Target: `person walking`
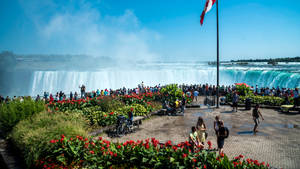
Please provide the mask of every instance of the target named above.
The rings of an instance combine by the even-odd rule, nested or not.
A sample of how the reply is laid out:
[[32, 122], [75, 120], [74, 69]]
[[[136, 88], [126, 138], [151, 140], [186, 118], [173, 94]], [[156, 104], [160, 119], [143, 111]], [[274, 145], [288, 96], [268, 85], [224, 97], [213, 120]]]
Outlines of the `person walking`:
[[199, 117], [197, 122], [196, 127], [199, 139], [199, 141], [200, 141], [202, 145], [204, 145], [206, 138], [206, 126], [202, 117]]
[[220, 121], [220, 126], [218, 130], [217, 131], [217, 142], [219, 153], [219, 155], [223, 155], [224, 154], [223, 150], [225, 139], [228, 138], [229, 134], [229, 132], [228, 128], [224, 126], [224, 122], [222, 121]]
[[255, 108], [253, 110], [252, 115], [255, 125], [253, 131], [255, 134], [257, 132], [257, 128], [259, 123], [259, 117], [260, 115], [263, 121], [264, 119], [260, 111], [259, 110], [259, 104], [256, 104]]
[[220, 117], [217, 115], [215, 118], [214, 124], [214, 128], [216, 135], [218, 130], [219, 130], [220, 126]]
[[232, 100], [233, 106], [233, 110], [231, 111], [234, 111], [234, 109], [237, 113], [238, 107], [239, 96], [236, 91], [235, 93], [234, 91], [233, 99]]

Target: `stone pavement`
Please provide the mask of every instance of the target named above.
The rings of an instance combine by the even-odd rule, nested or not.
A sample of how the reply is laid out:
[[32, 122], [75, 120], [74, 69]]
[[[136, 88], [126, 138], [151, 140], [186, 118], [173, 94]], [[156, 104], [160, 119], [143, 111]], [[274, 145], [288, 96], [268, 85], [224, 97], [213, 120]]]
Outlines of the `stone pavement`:
[[246, 158], [250, 158], [270, 163], [271, 166], [278, 168], [296, 169], [300, 168], [300, 114], [283, 114], [277, 111], [269, 109], [260, 109], [265, 119], [266, 120], [260, 122], [259, 131], [255, 136], [252, 132], [254, 124], [251, 114], [251, 111], [246, 111], [240, 108], [238, 112], [232, 112], [230, 106], [222, 106], [218, 109], [210, 109], [206, 106], [202, 106], [201, 108], [193, 108], [187, 109], [184, 116], [155, 116], [148, 120], [144, 121], [139, 130], [134, 133], [118, 138], [110, 138], [104, 135], [105, 138], [114, 141], [122, 142], [126, 140], [140, 140], [153, 137], [163, 142], [170, 140], [174, 143], [182, 142], [188, 139], [188, 135], [192, 126], [196, 125], [197, 119], [200, 115], [204, 118], [208, 131], [208, 140], [212, 140], [213, 147], [217, 147], [216, 138], [213, 128], [213, 123], [215, 115], [220, 115], [225, 124], [230, 130], [230, 137], [225, 141], [224, 152], [232, 158], [242, 153]]

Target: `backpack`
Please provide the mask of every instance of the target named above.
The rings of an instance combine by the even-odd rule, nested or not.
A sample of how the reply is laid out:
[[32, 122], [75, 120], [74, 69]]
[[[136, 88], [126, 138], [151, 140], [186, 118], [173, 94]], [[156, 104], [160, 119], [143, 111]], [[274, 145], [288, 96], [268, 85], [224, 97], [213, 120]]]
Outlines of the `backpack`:
[[[224, 129], [224, 131], [227, 133], [224, 137], [223, 135], [219, 137], [225, 138], [228, 138], [229, 136], [229, 131], [227, 127], [223, 127]], [[222, 127], [221, 127], [220, 127], [218, 132], [220, 133], [218, 134], [222, 134], [220, 132], [220, 130]]]

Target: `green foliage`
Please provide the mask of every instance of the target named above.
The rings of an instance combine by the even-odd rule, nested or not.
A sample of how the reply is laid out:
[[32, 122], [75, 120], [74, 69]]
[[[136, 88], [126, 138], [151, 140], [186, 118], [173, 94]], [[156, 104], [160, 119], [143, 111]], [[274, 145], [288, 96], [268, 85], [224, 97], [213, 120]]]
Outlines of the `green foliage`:
[[136, 116], [144, 116], [148, 114], [148, 111], [147, 110], [143, 105], [139, 104], [133, 104], [129, 106], [125, 106], [118, 109], [117, 112], [121, 113], [119, 114], [127, 115], [129, 111], [130, 113], [131, 109], [132, 107], [133, 109], [133, 115]]
[[249, 88], [251, 87], [247, 87], [247, 86], [243, 84], [241, 85], [236, 85], [236, 89], [238, 93], [240, 96], [244, 96], [249, 95], [253, 93], [251, 89]]
[[44, 166], [44, 168], [50, 167], [51, 168], [102, 168], [209, 168], [222, 168], [226, 169], [239, 168], [248, 168], [267, 169], [269, 165], [264, 163], [260, 163], [256, 160], [248, 159], [247, 160], [241, 155], [237, 156], [231, 161], [226, 155], [216, 156], [216, 154], [212, 149], [204, 150], [199, 148], [192, 152], [192, 146], [188, 141], [175, 145], [174, 145], [169, 141], [162, 145], [159, 144], [159, 141], [154, 138], [136, 142], [131, 140], [123, 143], [112, 143], [101, 138], [97, 139], [89, 139], [81, 137], [71, 140], [66, 137], [62, 136], [60, 140], [52, 140], [52, 147], [54, 147], [52, 152], [43, 156], [37, 163], [38, 166]]
[[29, 168], [33, 165], [36, 160], [40, 159], [43, 155], [47, 154], [51, 154], [54, 149], [53, 145], [49, 143], [49, 140], [54, 139], [59, 139], [62, 133], [69, 137], [75, 137], [78, 135], [87, 136], [86, 123], [85, 118], [81, 115], [77, 113], [68, 114], [64, 113], [52, 113], [42, 112], [36, 114], [30, 118], [24, 120], [19, 122], [14, 128], [11, 134], [11, 138], [16, 147], [22, 152], [26, 163]]
[[45, 109], [44, 102], [42, 101], [35, 101], [30, 98], [25, 98], [22, 102], [18, 100], [12, 101], [8, 103], [4, 104], [0, 104], [0, 129], [6, 134], [8, 134], [16, 124], [20, 121], [29, 117], [30, 117], [36, 113], [43, 111]]
[[250, 98], [252, 100], [251, 102], [255, 104], [267, 105], [274, 106], [280, 106], [284, 103], [284, 99], [280, 97], [272, 96], [261, 96], [249, 95], [247, 96], [240, 96], [240, 103], [245, 103], [246, 98]]
[[177, 99], [180, 100], [181, 100], [183, 92], [180, 88], [179, 89], [177, 84], [170, 84], [172, 85], [168, 85], [162, 88], [161, 91], [160, 91], [163, 96], [163, 99], [169, 101], [170, 103], [174, 103]]

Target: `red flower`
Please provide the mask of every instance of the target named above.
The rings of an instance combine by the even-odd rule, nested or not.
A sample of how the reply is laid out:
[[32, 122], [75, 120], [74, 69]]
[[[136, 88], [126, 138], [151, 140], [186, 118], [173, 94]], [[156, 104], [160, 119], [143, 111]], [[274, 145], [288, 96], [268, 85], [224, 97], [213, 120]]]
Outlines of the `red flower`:
[[165, 145], [167, 146], [171, 146], [172, 144], [170, 140], [166, 142]]
[[244, 158], [244, 156], [243, 155], [239, 155], [239, 158]]
[[205, 164], [203, 167], [205, 169], [207, 168]]
[[121, 149], [121, 145], [118, 145], [117, 148], [120, 149]]
[[184, 158], [188, 157], [186, 156], [188, 155], [184, 153], [182, 156]]
[[149, 144], [147, 142], [145, 148], [148, 149], [150, 148]]
[[224, 157], [224, 153], [221, 153], [221, 157]]
[[194, 158], [192, 159], [195, 164], [196, 162], [198, 161]]
[[115, 112], [111, 112], [110, 115], [113, 115], [114, 113]]
[[174, 146], [172, 147], [175, 152], [177, 149], [177, 148], [178, 147]]
[[207, 144], [209, 145], [209, 149], [213, 148], [212, 147], [212, 145], [211, 141], [208, 141]]
[[102, 140], [102, 137], [99, 137], [99, 140]]
[[88, 151], [92, 154], [94, 154], [94, 151], [90, 150], [92, 151]]

